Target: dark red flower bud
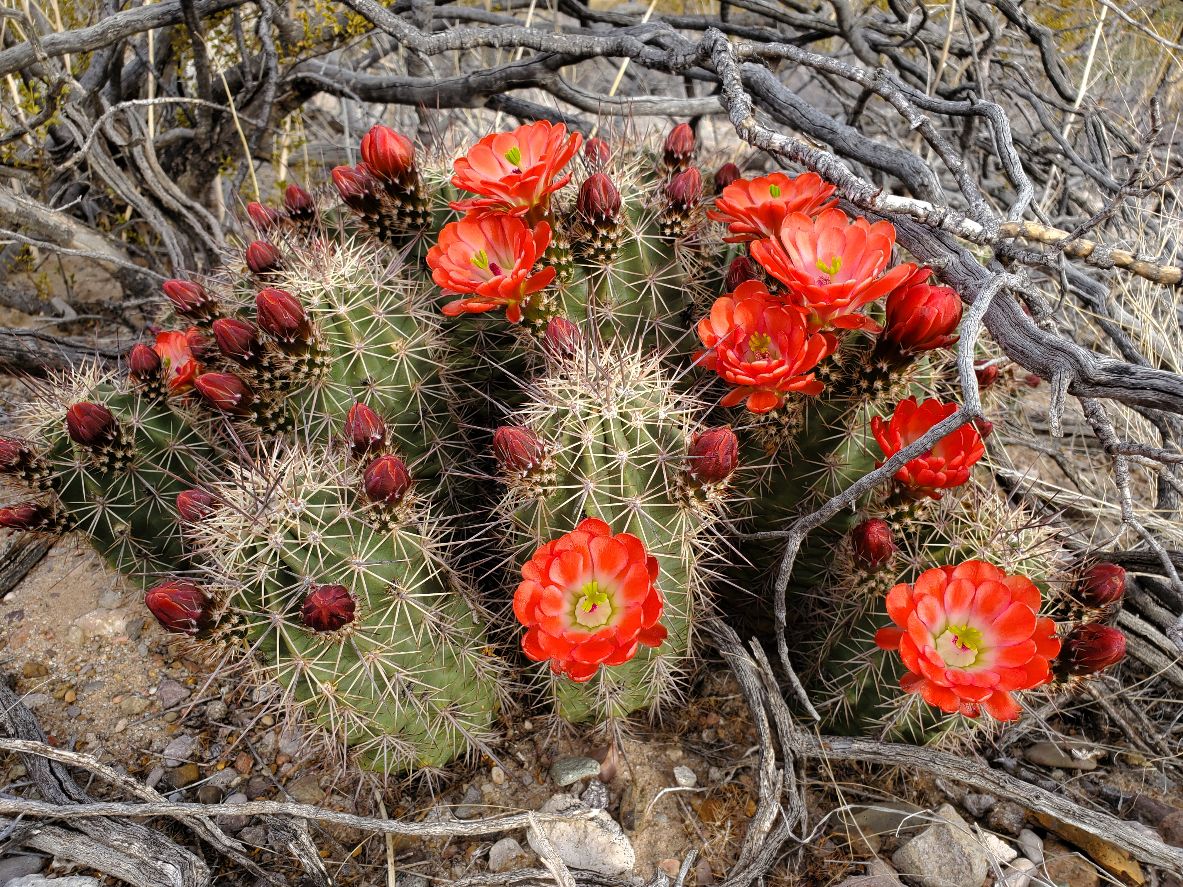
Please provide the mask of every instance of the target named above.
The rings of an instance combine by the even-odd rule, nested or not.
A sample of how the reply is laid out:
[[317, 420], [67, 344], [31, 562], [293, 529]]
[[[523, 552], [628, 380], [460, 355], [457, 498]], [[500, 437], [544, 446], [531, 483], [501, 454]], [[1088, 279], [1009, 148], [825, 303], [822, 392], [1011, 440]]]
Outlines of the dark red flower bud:
[[204, 360], [211, 356], [216, 343], [212, 342], [198, 327], [189, 327], [184, 331], [187, 344], [191, 354], [199, 360]]
[[895, 544], [891, 527], [885, 520], [875, 518], [864, 521], [853, 528], [850, 535], [855, 562], [860, 568], [873, 571], [878, 569], [889, 562], [897, 550]]
[[1120, 566], [1109, 562], [1099, 562], [1092, 565], [1081, 578], [1076, 587], [1075, 594], [1078, 600], [1088, 606], [1100, 608], [1115, 604], [1123, 599], [1126, 585], [1126, 570]]
[[72, 440], [82, 446], [88, 447], [108, 443], [114, 438], [117, 431], [116, 418], [106, 406], [89, 402], [81, 402], [69, 407], [66, 416], [67, 431]]
[[758, 265], [747, 256], [740, 255], [733, 259], [728, 269], [724, 283], [725, 292], [731, 293], [743, 283], [749, 280], [759, 279], [760, 274]]
[[348, 441], [353, 455], [359, 457], [381, 449], [386, 437], [386, 428], [382, 419], [372, 408], [357, 402], [349, 409], [345, 422], [345, 435]]
[[303, 623], [314, 632], [335, 632], [354, 621], [356, 603], [349, 591], [342, 585], [316, 585], [311, 588], [302, 605], [301, 612]]
[[666, 186], [666, 194], [673, 208], [687, 210], [694, 206], [700, 198], [702, 189], [702, 181], [701, 174], [697, 168], [692, 167], [675, 175]]
[[914, 281], [928, 279], [930, 271], [922, 267], [909, 281], [889, 294], [885, 306], [886, 317], [883, 338], [903, 354], [913, 354], [948, 346], [957, 340], [956, 330], [962, 315], [962, 301], [953, 289]]
[[277, 210], [257, 202], [252, 202], [247, 205], [247, 213], [253, 225], [261, 232], [267, 232], [281, 221], [281, 217]]
[[1077, 626], [1063, 639], [1060, 653], [1052, 666], [1058, 677], [1079, 677], [1097, 673], [1120, 662], [1126, 655], [1126, 640], [1122, 632], [1115, 628], [1095, 623], [1086, 623]]
[[531, 471], [540, 464], [544, 455], [544, 448], [538, 436], [528, 428], [512, 426], [502, 426], [495, 430], [492, 443], [493, 454], [503, 472], [512, 474]]
[[356, 167], [344, 166], [335, 167], [330, 174], [343, 202], [353, 210], [363, 215], [370, 215], [378, 211], [378, 201], [376, 195], [375, 180], [368, 168], [364, 164]]
[[212, 329], [217, 346], [224, 355], [243, 365], [247, 365], [255, 361], [261, 352], [261, 344], [255, 325], [238, 318], [220, 318], [212, 323]]
[[383, 125], [374, 125], [361, 140], [360, 152], [364, 161], [374, 175], [392, 182], [401, 180], [414, 166], [414, 149], [412, 143], [406, 137]]
[[20, 530], [38, 530], [47, 528], [53, 521], [53, 513], [52, 508], [37, 502], [31, 501], [7, 507], [0, 508], [0, 528], [4, 528]]
[[145, 604], [166, 631], [194, 636], [211, 625], [211, 616], [208, 597], [203, 590], [194, 584], [183, 580], [172, 580], [156, 585], [145, 593]]
[[583, 341], [583, 334], [579, 327], [567, 318], [555, 316], [548, 321], [543, 340], [543, 346], [547, 354], [557, 360], [567, 360], [573, 358], [581, 349]]
[[282, 343], [307, 342], [311, 334], [311, 329], [308, 319], [300, 302], [296, 297], [284, 290], [273, 288], [266, 288], [258, 293], [255, 301], [259, 326]]
[[729, 185], [742, 177], [742, 172], [738, 166], [734, 163], [728, 162], [723, 165], [716, 171], [714, 179], [716, 193], [720, 192]]
[[692, 128], [686, 123], [681, 123], [674, 127], [666, 137], [663, 148], [663, 156], [666, 166], [673, 168], [683, 168], [690, 160], [693, 155], [695, 147], [695, 138]]
[[201, 285], [195, 282], [176, 279], [169, 279], [162, 286], [162, 290], [177, 312], [185, 316], [200, 318], [210, 316], [216, 307], [216, 302], [204, 289]]
[[142, 381], [154, 379], [158, 377], [162, 365], [161, 358], [153, 348], [143, 343], [138, 343], [130, 349], [127, 358], [127, 362], [130, 374], [135, 378]]
[[577, 211], [589, 224], [598, 225], [614, 221], [621, 208], [621, 196], [615, 185], [606, 174], [600, 172], [592, 175], [581, 185], [577, 200]]
[[282, 258], [277, 248], [269, 242], [261, 240], [257, 240], [249, 244], [245, 251], [245, 258], [247, 266], [254, 274], [261, 275], [280, 269], [282, 263]]
[[315, 203], [312, 195], [298, 184], [293, 183], [288, 185], [285, 190], [284, 199], [285, 208], [292, 217], [302, 219], [311, 217], [315, 210]]
[[177, 494], [176, 503], [177, 512], [182, 521], [190, 524], [199, 522], [212, 513], [214, 509], [214, 500], [212, 495], [203, 490], [194, 488]]
[[980, 390], [985, 390], [995, 383], [999, 375], [999, 369], [997, 365], [986, 361], [980, 361], [975, 363], [975, 373]]
[[739, 460], [738, 439], [729, 425], [708, 429], [694, 436], [690, 445], [688, 453], [689, 464], [688, 471], [692, 477], [703, 483], [721, 483], [727, 480], [737, 468]]
[[994, 424], [989, 420], [982, 418], [974, 419], [974, 426], [978, 431], [980, 436], [983, 440], [991, 434], [994, 428]]
[[23, 443], [14, 439], [0, 438], [0, 472], [7, 473], [18, 471], [28, 465], [33, 458], [33, 452]]
[[1038, 374], [1030, 373], [1025, 376], [1023, 380], [1028, 387], [1035, 388], [1039, 387], [1039, 386], [1043, 380]]
[[237, 415], [247, 415], [254, 401], [254, 393], [246, 382], [237, 376], [225, 373], [205, 373], [196, 377], [194, 385], [201, 397], [211, 406], [221, 411]]
[[372, 502], [393, 505], [401, 501], [406, 494], [411, 484], [411, 478], [405, 464], [401, 458], [390, 454], [377, 457], [365, 470], [363, 480], [365, 494]]
[[604, 139], [597, 137], [591, 137], [584, 144], [583, 151], [584, 157], [588, 164], [594, 167], [601, 167], [608, 163], [611, 155], [611, 150], [609, 144]]

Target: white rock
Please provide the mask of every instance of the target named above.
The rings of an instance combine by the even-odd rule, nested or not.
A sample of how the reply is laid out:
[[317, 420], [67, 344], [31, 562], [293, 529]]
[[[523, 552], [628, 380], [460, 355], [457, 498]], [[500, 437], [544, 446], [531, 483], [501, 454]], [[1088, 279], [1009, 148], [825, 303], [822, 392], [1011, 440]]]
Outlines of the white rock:
[[1024, 828], [1019, 833], [1017, 841], [1024, 856], [1038, 867], [1044, 863], [1043, 841], [1034, 831]]
[[683, 788], [690, 788], [696, 786], [697, 782], [697, 776], [691, 768], [681, 765], [674, 768], [673, 774], [676, 785]]
[[115, 637], [125, 633], [128, 619], [128, 613], [118, 610], [96, 609], [77, 618], [74, 622], [74, 626], [78, 628], [84, 638]]
[[177, 767], [187, 762], [192, 755], [196, 744], [196, 738], [190, 735], [181, 735], [172, 739], [165, 747], [162, 754], [163, 759], [162, 763], [166, 767]]
[[496, 873], [506, 872], [518, 867], [517, 863], [523, 859], [525, 852], [517, 840], [511, 837], [507, 837], [498, 841], [490, 848], [488, 856], [488, 863], [490, 871]]
[[1028, 887], [1032, 880], [1037, 868], [1036, 864], [1028, 859], [1022, 858], [1015, 861], [1007, 870], [1000, 883], [1000, 887]]
[[1004, 865], [1016, 859], [1019, 854], [1017, 850], [994, 834], [984, 833], [982, 837], [982, 841], [990, 857], [1000, 865]]
[[892, 864], [909, 883], [922, 887], [980, 887], [989, 870], [989, 858], [982, 842], [950, 804], [944, 804], [936, 812], [936, 821], [898, 849], [892, 858]]
[[[636, 864], [635, 850], [620, 825], [604, 810], [591, 810], [574, 796], [558, 793], [544, 804], [539, 813], [560, 816], [570, 816], [591, 813], [585, 818], [564, 822], [560, 821], [540, 822], [538, 828], [545, 835], [558, 857], [571, 869], [590, 871], [609, 876], [623, 875], [631, 872]], [[543, 856], [535, 831], [531, 829], [527, 835], [530, 846], [539, 856]]]

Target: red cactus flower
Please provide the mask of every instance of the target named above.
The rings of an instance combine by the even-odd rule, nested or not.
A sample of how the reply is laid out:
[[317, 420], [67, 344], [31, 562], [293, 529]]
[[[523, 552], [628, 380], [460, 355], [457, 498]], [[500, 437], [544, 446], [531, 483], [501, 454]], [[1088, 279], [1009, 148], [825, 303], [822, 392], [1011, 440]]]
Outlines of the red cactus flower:
[[212, 331], [219, 350], [228, 357], [243, 365], [249, 365], [259, 357], [262, 347], [256, 327], [252, 324], [238, 318], [219, 318], [212, 323]]
[[492, 311], [504, 305], [508, 321], [516, 323], [522, 319], [521, 304], [528, 296], [545, 288], [555, 278], [555, 268], [547, 267], [536, 273], [530, 273], [550, 243], [551, 229], [547, 222], [541, 222], [531, 231], [520, 219], [506, 215], [471, 214], [444, 227], [436, 244], [428, 251], [427, 262], [433, 273], [433, 279], [445, 292], [471, 295], [444, 305], [442, 311], [446, 316]]
[[578, 682], [590, 680], [602, 665], [619, 665], [633, 658], [641, 645], [660, 647], [668, 632], [659, 622], [665, 605], [656, 584], [659, 570], [656, 559], [648, 555], [641, 540], [628, 533], [613, 534], [607, 522], [587, 517], [572, 532], [542, 545], [522, 570], [523, 579], [514, 595], [514, 614], [527, 631], [522, 641], [523, 650], [532, 661], [549, 661], [552, 671]]
[[153, 349], [162, 362], [169, 391], [175, 393], [184, 391], [189, 389], [201, 368], [193, 353], [187, 332], [178, 331], [164, 331], [157, 334]]
[[739, 242], [778, 237], [784, 220], [792, 213], [802, 213], [812, 216], [833, 204], [832, 196], [836, 188], [811, 171], [794, 177], [778, 172], [751, 180], [739, 178], [723, 187], [714, 202], [714, 208], [708, 211], [708, 218], [727, 224], [729, 232], [726, 242]]
[[276, 209], [257, 202], [252, 202], [247, 205], [246, 211], [253, 225], [261, 232], [266, 232], [281, 222], [281, 217]]
[[1122, 600], [1125, 591], [1127, 575], [1125, 569], [1115, 563], [1099, 562], [1092, 565], [1081, 578], [1075, 589], [1076, 598], [1088, 606], [1100, 608], [1110, 606]]
[[1061, 650], [1052, 619], [1037, 616], [1042, 603], [1039, 589], [1024, 575], [1008, 575], [990, 563], [972, 560], [923, 572], [913, 585], [898, 584], [886, 595], [887, 612], [896, 626], [879, 629], [874, 642], [882, 649], [898, 652], [908, 672], [899, 681], [906, 692], [919, 694], [926, 702], [947, 712], [977, 717], [982, 707], [997, 720], [1014, 720], [1021, 713], [1010, 693], [1042, 685], [1050, 679], [1049, 664]]
[[892, 528], [884, 519], [872, 518], [862, 522], [852, 529], [850, 536], [853, 553], [856, 564], [863, 569], [874, 571], [888, 563], [894, 555], [897, 549], [894, 540]]
[[[981, 436], [972, 424], [966, 424], [944, 437], [926, 454], [909, 461], [895, 475], [895, 479], [918, 497], [930, 496], [934, 499], [942, 498], [939, 490], [960, 486], [970, 478], [972, 466], [986, 453]], [[886, 460], [921, 437], [937, 424], [955, 413], [958, 406], [931, 399], [918, 404], [914, 397], [909, 397], [898, 404], [889, 421], [877, 416], [871, 419], [872, 431]]]
[[360, 152], [365, 163], [375, 176], [393, 182], [400, 182], [414, 167], [414, 148], [410, 140], [399, 133], [383, 125], [374, 125], [361, 140]]
[[557, 316], [549, 319], [543, 337], [543, 348], [551, 358], [558, 360], [568, 360], [575, 356], [580, 351], [583, 341], [583, 334], [579, 327], [568, 319]]
[[161, 358], [153, 348], [143, 343], [138, 343], [130, 349], [127, 358], [129, 373], [135, 378], [141, 380], [153, 380], [161, 370], [162, 362]]
[[297, 183], [287, 185], [284, 195], [284, 202], [285, 208], [292, 217], [298, 219], [310, 219], [315, 212], [315, 201], [311, 194]]
[[0, 528], [28, 531], [46, 529], [53, 521], [53, 512], [52, 508], [41, 503], [31, 501], [11, 506], [0, 508]]
[[714, 178], [715, 189], [716, 193], [721, 192], [730, 185], [742, 177], [742, 172], [738, 166], [733, 162], [729, 162], [722, 165], [716, 172]]
[[304, 625], [316, 632], [335, 632], [354, 621], [356, 602], [348, 590], [343, 585], [313, 585], [301, 606], [301, 617]]
[[232, 374], [222, 373], [205, 373], [195, 377], [194, 387], [204, 400], [213, 407], [221, 411], [237, 415], [248, 415], [255, 400], [253, 391], [247, 383], [239, 377]]
[[255, 240], [245, 249], [245, 260], [248, 267], [254, 274], [261, 275], [274, 271], [280, 268], [282, 264], [282, 258], [277, 248], [269, 242], [262, 240]]
[[365, 470], [363, 478], [363, 488], [368, 499], [375, 503], [394, 505], [403, 500], [413, 481], [403, 460], [397, 456], [388, 454], [375, 458]]
[[1122, 661], [1126, 653], [1126, 638], [1119, 629], [1095, 623], [1078, 624], [1063, 640], [1061, 651], [1052, 666], [1058, 678], [1081, 677], [1099, 672]]
[[733, 259], [728, 268], [725, 278], [724, 284], [726, 292], [731, 292], [737, 289], [744, 282], [750, 280], [760, 280], [759, 266], [747, 256], [741, 255]]
[[282, 343], [289, 344], [308, 341], [311, 337], [311, 325], [302, 305], [297, 297], [284, 290], [275, 288], [266, 288], [257, 293], [255, 302], [259, 326], [266, 332]]
[[962, 302], [956, 291], [948, 287], [928, 285], [931, 269], [921, 267], [887, 296], [885, 306], [886, 320], [882, 338], [903, 354], [912, 354], [948, 346], [957, 341], [956, 329], [962, 317]]
[[205, 290], [201, 285], [195, 282], [176, 279], [169, 279], [162, 286], [162, 290], [178, 313], [191, 318], [202, 319], [216, 313], [216, 301]]
[[569, 182], [570, 175], [559, 175], [581, 146], [582, 136], [578, 133], [567, 134], [565, 125], [538, 120], [507, 133], [497, 133], [484, 137], [464, 156], [454, 162], [453, 186], [480, 196], [452, 203], [453, 208], [462, 211], [477, 209], [523, 215], [538, 207], [544, 212], [550, 195]]
[[622, 202], [620, 193], [612, 181], [606, 174], [600, 172], [592, 175], [581, 185], [577, 200], [577, 212], [591, 225], [601, 225], [614, 221], [619, 213]]
[[93, 446], [109, 442], [114, 438], [118, 427], [115, 417], [105, 405], [88, 402], [79, 402], [68, 408], [66, 415], [67, 433], [73, 441], [84, 447]]
[[542, 442], [532, 430], [521, 427], [503, 426], [496, 429], [493, 436], [492, 446], [493, 454], [503, 472], [512, 474], [531, 471], [541, 463], [545, 452]]
[[348, 411], [344, 428], [351, 452], [356, 458], [380, 450], [386, 439], [386, 429], [384, 421], [373, 409], [362, 403], [355, 403]]
[[888, 293], [912, 275], [916, 267], [907, 262], [887, 270], [895, 240], [894, 226], [885, 221], [869, 223], [863, 218], [851, 220], [838, 209], [828, 208], [815, 218], [798, 212], [786, 216], [776, 237], [753, 242], [750, 248], [753, 257], [789, 290], [787, 299], [809, 311], [811, 328], [876, 329], [874, 322], [857, 311]]
[[739, 462], [739, 440], [729, 425], [708, 429], [695, 435], [692, 439], [688, 452], [688, 473], [697, 480], [703, 483], [717, 484], [726, 481], [735, 471]]
[[995, 384], [1000, 372], [998, 366], [995, 364], [983, 361], [975, 362], [975, 373], [980, 390], [984, 390]]
[[598, 137], [593, 137], [586, 140], [583, 147], [583, 156], [590, 167], [602, 167], [607, 164], [611, 156], [611, 148], [607, 141]]
[[156, 585], [145, 593], [145, 604], [166, 631], [194, 636], [209, 627], [212, 621], [208, 597], [205, 592], [193, 583], [181, 580], [172, 580]]
[[679, 123], [668, 133], [663, 146], [663, 159], [666, 166], [671, 168], [682, 169], [691, 161], [694, 152], [696, 140], [693, 130], [687, 123]]
[[721, 400], [723, 406], [733, 406], [745, 400], [750, 411], [763, 414], [781, 405], [786, 394], [793, 391], [813, 396], [823, 391], [822, 383], [815, 380], [811, 371], [837, 347], [837, 340], [829, 333], [809, 333], [801, 311], [777, 303], [760, 282], [748, 280], [732, 294], [716, 299], [709, 316], [698, 322], [698, 334], [706, 349], [696, 360], [736, 387]]
[[176, 506], [177, 512], [182, 521], [192, 524], [197, 523], [209, 516], [213, 512], [214, 500], [211, 494], [203, 490], [195, 488], [180, 492], [176, 498]]

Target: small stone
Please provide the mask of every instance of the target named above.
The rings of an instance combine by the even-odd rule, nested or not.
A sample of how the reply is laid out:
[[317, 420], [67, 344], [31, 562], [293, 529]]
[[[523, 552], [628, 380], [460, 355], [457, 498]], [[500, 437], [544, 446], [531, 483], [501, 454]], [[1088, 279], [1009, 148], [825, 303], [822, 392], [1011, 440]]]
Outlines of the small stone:
[[906, 832], [920, 830], [928, 824], [928, 817], [921, 808], [906, 802], [894, 802], [887, 801], [865, 807], [852, 814], [848, 811], [843, 811], [840, 815], [853, 832], [871, 837], [895, 835]]
[[430, 887], [430, 883], [426, 877], [418, 874], [414, 874], [405, 876], [400, 875], [398, 879], [399, 887]]
[[123, 714], [131, 716], [137, 716], [146, 711], [150, 704], [149, 700], [138, 696], [127, 696], [119, 704], [119, 709]]
[[199, 788], [197, 792], [197, 800], [203, 804], [217, 804], [221, 802], [222, 798], [222, 793], [221, 789], [214, 785], [207, 783]]
[[24, 695], [21, 699], [22, 703], [30, 710], [36, 710], [54, 701], [50, 695], [43, 693], [32, 693]]
[[163, 720], [167, 723], [175, 723], [178, 719], [177, 712], [173, 711], [168, 711], [163, 716]]
[[489, 851], [488, 858], [488, 864], [490, 872], [499, 873], [507, 872], [519, 867], [525, 856], [525, 851], [517, 840], [511, 837], [506, 837], [493, 844]]
[[80, 632], [83, 638], [115, 637], [124, 634], [128, 619], [128, 614], [120, 611], [105, 609], [96, 609], [77, 618], [73, 624]]
[[990, 811], [987, 821], [991, 829], [997, 832], [1010, 835], [1017, 835], [1024, 826], [1026, 819], [1026, 811], [1017, 804], [1007, 801], [1000, 801]]
[[478, 817], [483, 811], [484, 799], [478, 787], [470, 783], [453, 813], [458, 819], [470, 819]]
[[1028, 859], [1022, 858], [1015, 861], [1008, 869], [1003, 878], [999, 883], [999, 887], [1028, 887], [1037, 869], [1036, 864]]
[[892, 859], [893, 867], [919, 887], [980, 887], [989, 870], [989, 860], [985, 848], [964, 820], [950, 804], [944, 804], [936, 812], [936, 820], [897, 850]]
[[165, 747], [162, 755], [164, 767], [178, 767], [192, 757], [196, 744], [196, 738], [189, 735], [181, 735], [172, 739]]
[[158, 785], [165, 775], [165, 771], [163, 767], [158, 766], [153, 768], [150, 772], [146, 780], [146, 783], [149, 788], [154, 788]]
[[170, 776], [170, 780], [176, 788], [183, 788], [197, 781], [200, 777], [200, 771], [198, 765], [194, 763], [187, 763], [173, 770]]
[[118, 591], [112, 590], [108, 590], [100, 595], [98, 601], [100, 607], [104, 609], [113, 610], [119, 608], [122, 603], [122, 596]]
[[127, 729], [129, 722], [127, 718], [120, 718], [115, 725], [113, 729], [115, 733], [121, 733]]
[[219, 722], [224, 721], [228, 714], [228, 706], [220, 700], [214, 700], [206, 705], [205, 715], [210, 721]]
[[589, 780], [587, 787], [580, 796], [582, 802], [592, 809], [607, 809], [610, 799], [608, 787], [602, 782], [597, 779]]
[[659, 870], [671, 878], [676, 878], [680, 872], [681, 866], [681, 861], [675, 858], [667, 858], [662, 860], [658, 864]]
[[244, 843], [250, 846], [259, 847], [263, 847], [267, 846], [267, 833], [264, 828], [256, 826], [251, 826], [241, 830], [239, 834], [239, 839]]
[[1029, 860], [1039, 866], [1044, 863], [1043, 841], [1035, 832], [1026, 828], [1022, 828], [1018, 835], [1017, 841], [1023, 855]]
[[175, 680], [165, 679], [158, 685], [156, 696], [163, 709], [171, 709], [190, 696], [190, 690]]
[[714, 875], [709, 862], [705, 859], [699, 859], [695, 869], [695, 879], [697, 887], [709, 887], [715, 883]]
[[985, 833], [982, 837], [982, 842], [989, 856], [1000, 865], [1012, 862], [1019, 856], [1018, 851], [1010, 845], [993, 834]]
[[1165, 817], [1158, 823], [1158, 831], [1165, 842], [1176, 847], [1183, 847], [1183, 810], [1176, 810]]
[[236, 757], [233, 766], [236, 772], [242, 775], [248, 775], [254, 767], [254, 760], [252, 755], [247, 752], [241, 752]]
[[986, 815], [993, 807], [997, 802], [997, 798], [989, 794], [967, 793], [963, 800], [963, 805], [966, 811], [975, 819], [980, 819]]
[[682, 765], [674, 768], [673, 774], [676, 785], [683, 788], [691, 788], [697, 785], [697, 776], [693, 770], [686, 766]]
[[490, 778], [495, 785], [504, 785], [507, 780], [507, 776], [504, 770], [499, 766], [492, 766], [490, 773]]
[[27, 662], [22, 666], [21, 673], [23, 678], [30, 679], [45, 677], [49, 675], [49, 669], [43, 662]]
[[272, 785], [270, 781], [261, 776], [254, 776], [247, 782], [246, 793], [250, 800], [256, 800], [264, 797], [270, 794], [272, 789]]
[[77, 692], [72, 688], [67, 690], [63, 696], [63, 701], [68, 704], [73, 704], [77, 699]]
[[[611, 877], [630, 873], [636, 865], [635, 850], [618, 823], [605, 810], [596, 810], [589, 817], [570, 821], [541, 821], [538, 828], [548, 839], [555, 852], [569, 868], [599, 873]], [[590, 809], [573, 796], [558, 793], [545, 803], [539, 812], [559, 816], [586, 814]], [[535, 833], [532, 829], [527, 836], [532, 849], [539, 854]]]
[[5, 885], [16, 879], [39, 873], [45, 866], [47, 861], [44, 857], [33, 855], [22, 855], [9, 856], [0, 860], [0, 885]]
[[870, 863], [866, 874], [847, 878], [838, 884], [837, 887], [904, 887], [896, 873], [885, 863], [877, 859]]
[[1031, 763], [1045, 767], [1084, 771], [1091, 771], [1097, 769], [1097, 762], [1093, 757], [1085, 755], [1077, 756], [1051, 742], [1038, 742], [1026, 748], [1023, 756]]
[[601, 764], [593, 758], [585, 757], [569, 757], [560, 759], [553, 764], [550, 771], [552, 782], [561, 787], [569, 786], [582, 779], [599, 775]]
[[1097, 867], [1080, 855], [1062, 844], [1049, 839], [1045, 841], [1046, 859], [1041, 879], [1053, 884], [1068, 887], [1099, 887], [1101, 882]]
[[301, 777], [287, 786], [287, 791], [296, 802], [309, 805], [316, 805], [325, 797], [325, 793], [319, 784], [319, 778], [314, 772]]
[[[250, 822], [250, 816], [235, 814], [228, 814], [218, 818], [219, 824], [226, 830], [232, 832], [238, 832], [246, 828]], [[223, 803], [230, 805], [245, 804], [248, 800], [247, 794], [236, 792], [227, 797]]]

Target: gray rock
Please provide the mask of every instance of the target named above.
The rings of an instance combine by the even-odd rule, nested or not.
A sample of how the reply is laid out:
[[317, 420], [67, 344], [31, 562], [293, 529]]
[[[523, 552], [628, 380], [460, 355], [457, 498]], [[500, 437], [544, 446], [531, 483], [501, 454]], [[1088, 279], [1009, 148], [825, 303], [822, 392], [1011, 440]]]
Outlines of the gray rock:
[[118, 610], [96, 609], [79, 617], [73, 622], [83, 638], [116, 637], [124, 633], [128, 622], [128, 614]]
[[587, 787], [580, 796], [581, 801], [591, 809], [606, 809], [610, 801], [609, 791], [606, 785], [598, 779], [591, 779], [588, 784]]
[[197, 801], [203, 804], [217, 804], [221, 802], [223, 795], [222, 790], [216, 786], [207, 783], [200, 786], [197, 791]]
[[38, 874], [32, 874], [9, 881], [5, 887], [100, 887], [100, 882], [94, 878], [83, 876], [71, 876], [51, 879]]
[[122, 596], [118, 591], [112, 590], [108, 590], [100, 595], [98, 600], [99, 606], [105, 609], [113, 610], [119, 608], [122, 603]]
[[684, 766], [676, 766], [673, 771], [674, 780], [678, 787], [689, 788], [697, 786], [697, 777], [695, 773], [691, 768]]
[[250, 846], [262, 848], [268, 846], [268, 837], [266, 829], [258, 826], [252, 826], [240, 830], [239, 838], [242, 842]]
[[1000, 865], [1012, 862], [1019, 856], [1019, 852], [1013, 847], [993, 834], [985, 833], [980, 837], [988, 855]]
[[303, 776], [286, 786], [287, 791], [296, 802], [309, 805], [316, 805], [325, 798], [325, 793], [319, 784], [319, 776], [314, 772]]
[[[230, 832], [236, 833], [246, 828], [250, 823], [250, 817], [246, 815], [231, 814], [219, 817], [218, 821], [222, 828]], [[225, 799], [224, 803], [230, 805], [244, 804], [248, 801], [247, 794], [236, 792]]]
[[963, 800], [963, 805], [968, 813], [977, 820], [984, 817], [993, 807], [997, 802], [997, 798], [989, 794], [967, 793]]
[[561, 787], [568, 786], [582, 779], [598, 775], [600, 771], [600, 763], [594, 759], [586, 757], [570, 757], [557, 760], [553, 765], [550, 772], [552, 782]]
[[1097, 762], [1093, 757], [1082, 755], [1078, 756], [1052, 742], [1038, 742], [1026, 748], [1023, 756], [1031, 763], [1044, 767], [1086, 771], [1096, 770]]
[[171, 709], [190, 696], [190, 690], [175, 680], [165, 679], [160, 684], [157, 690], [156, 697], [159, 701], [162, 709]]
[[1024, 826], [1026, 819], [1026, 811], [1017, 804], [1007, 801], [1000, 801], [991, 810], [988, 816], [988, 824], [994, 831], [1010, 835], [1017, 835]]
[[896, 873], [888, 866], [880, 860], [876, 859], [870, 863], [866, 874], [847, 878], [838, 884], [837, 887], [904, 887]]
[[35, 710], [53, 701], [50, 695], [42, 693], [31, 693], [21, 697], [22, 703], [31, 710]]
[[853, 830], [869, 836], [892, 835], [921, 829], [928, 824], [928, 817], [921, 808], [906, 802], [884, 802], [859, 809], [853, 813], [844, 809], [840, 815], [844, 822]]
[[33, 855], [13, 855], [0, 860], [0, 885], [7, 885], [12, 881], [23, 877], [39, 873], [45, 866], [47, 861], [44, 857]]
[[1037, 866], [1043, 865], [1044, 860], [1043, 841], [1034, 831], [1024, 828], [1019, 833], [1017, 841], [1023, 855]]
[[165, 747], [162, 754], [164, 767], [177, 767], [186, 762], [192, 757], [196, 744], [196, 737], [189, 735], [181, 735], [172, 739]]
[[214, 700], [207, 704], [205, 712], [207, 719], [216, 722], [224, 722], [228, 714], [228, 706], [220, 700]]
[[951, 805], [945, 803], [936, 812], [936, 821], [898, 849], [892, 858], [892, 864], [909, 882], [920, 887], [980, 887], [989, 871], [989, 860], [986, 850], [968, 825]]
[[489, 871], [496, 873], [508, 872], [518, 867], [523, 860], [526, 853], [518, 841], [511, 837], [506, 837], [493, 844], [489, 851], [488, 858]]
[[[569, 816], [591, 813], [585, 818], [569, 821], [540, 822], [538, 828], [548, 839], [554, 851], [569, 868], [594, 872], [609, 876], [617, 876], [630, 873], [636, 865], [635, 851], [619, 824], [604, 810], [591, 810], [574, 796], [559, 793], [547, 801], [540, 810], [542, 814]], [[536, 834], [532, 829], [528, 834], [528, 841], [532, 849], [541, 856]]]
[[1028, 859], [1022, 858], [1015, 861], [1006, 871], [1003, 878], [999, 883], [999, 887], [1028, 887], [1036, 873], [1037, 867], [1035, 863]]

